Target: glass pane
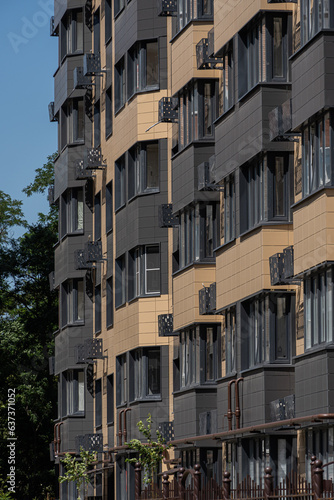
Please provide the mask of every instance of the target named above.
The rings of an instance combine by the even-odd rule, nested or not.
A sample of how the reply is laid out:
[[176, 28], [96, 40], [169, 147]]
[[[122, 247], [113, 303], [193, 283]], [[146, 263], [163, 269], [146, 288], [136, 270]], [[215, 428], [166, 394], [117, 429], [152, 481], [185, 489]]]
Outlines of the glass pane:
[[150, 189], [159, 187], [159, 148], [158, 144], [148, 144], [146, 147], [146, 188]]
[[83, 191], [81, 188], [77, 193], [77, 225], [76, 229], [79, 230], [83, 230]]
[[284, 158], [275, 156], [275, 166], [274, 189], [274, 216], [285, 216], [284, 191]]
[[312, 344], [311, 341], [311, 292], [310, 279], [308, 279], [304, 281], [304, 304], [305, 326], [305, 347], [306, 349], [310, 348]]
[[78, 411], [84, 411], [84, 373], [83, 371], [79, 371], [78, 374]]
[[319, 283], [319, 296], [320, 294], [319, 301], [319, 317], [320, 321], [319, 330], [319, 343], [325, 342], [326, 340], [326, 295], [325, 274], [321, 272]]
[[76, 131], [76, 135], [75, 139], [78, 140], [83, 140], [84, 138], [84, 127], [85, 117], [84, 104], [83, 100], [79, 100], [77, 103], [77, 118]]
[[83, 13], [84, 12], [80, 11], [76, 13], [76, 45], [74, 49], [78, 52], [82, 52], [83, 50]]
[[324, 182], [324, 143], [323, 124], [323, 120], [321, 120], [318, 124], [317, 136], [318, 144], [318, 156], [319, 178], [319, 186], [322, 186]]
[[84, 285], [83, 280], [78, 280], [77, 283], [77, 302], [78, 300], [77, 307], [77, 320], [84, 320]]
[[206, 381], [214, 380], [213, 355], [214, 348], [213, 343], [213, 328], [207, 328], [206, 331]]
[[278, 297], [277, 300], [276, 319], [275, 357], [276, 360], [287, 360], [288, 355], [287, 348], [287, 340], [288, 334], [286, 320], [286, 297]]
[[[324, 6], [323, 15], [323, 28], [329, 28], [330, 26], [330, 21], [329, 14], [330, 10], [329, 3], [330, 5], [330, 0], [323, 0], [323, 8]], [[333, 21], [332, 20], [331, 25], [333, 24]]]
[[147, 380], [148, 384], [147, 391], [147, 395], [156, 395], [160, 394], [160, 349], [151, 349], [147, 355], [148, 367]]
[[160, 261], [159, 246], [150, 246], [146, 247], [146, 269], [160, 269]]
[[326, 184], [331, 183], [331, 145], [330, 136], [331, 132], [330, 125], [330, 118], [329, 113], [326, 113], [324, 121], [324, 140], [325, 156], [324, 161], [325, 159], [325, 182]]
[[283, 59], [284, 55], [283, 46], [282, 21], [282, 17], [274, 17], [273, 22], [273, 78], [281, 78], [284, 76], [283, 71]]
[[210, 83], [205, 83], [204, 86], [204, 134], [205, 136], [210, 135], [212, 135], [212, 107], [211, 90], [212, 88]]
[[148, 42], [146, 45], [146, 85], [147, 87], [151, 86], [155, 86], [159, 84], [159, 69], [158, 46], [158, 42]]
[[328, 269], [326, 275], [326, 317], [327, 321], [326, 326], [326, 339], [329, 343], [333, 341], [333, 286], [332, 269]]
[[316, 154], [315, 141], [315, 124], [310, 125], [310, 182], [311, 192], [315, 190], [318, 186], [317, 173], [316, 159], [315, 154]]
[[156, 270], [150, 270], [146, 272], [146, 293], [159, 293], [160, 291], [160, 269]]

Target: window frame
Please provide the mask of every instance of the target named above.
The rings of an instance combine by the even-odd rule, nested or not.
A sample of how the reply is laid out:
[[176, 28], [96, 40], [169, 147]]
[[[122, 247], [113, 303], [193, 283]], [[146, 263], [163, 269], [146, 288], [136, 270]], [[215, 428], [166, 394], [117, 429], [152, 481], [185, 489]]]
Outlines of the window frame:
[[[128, 158], [128, 201], [130, 201], [137, 196], [158, 193], [160, 190], [160, 148], [159, 141], [147, 141], [137, 143], [127, 152]], [[157, 154], [157, 165], [155, 171], [157, 181], [156, 186], [149, 187], [148, 177], [147, 173], [149, 168], [149, 164], [148, 162], [149, 158], [148, 149], [152, 146], [156, 146], [155, 156]]]
[[100, 191], [94, 195], [94, 240], [97, 241], [101, 239], [101, 191]]
[[[136, 401], [151, 400], [160, 400], [162, 396], [161, 387], [162, 368], [161, 347], [159, 346], [139, 348], [129, 352], [129, 402], [132, 403]], [[153, 354], [158, 355], [158, 367], [155, 368], [155, 376], [150, 378], [153, 380], [158, 381], [158, 392], [150, 394], [149, 384], [150, 376], [149, 369], [150, 357]]]
[[61, 239], [70, 234], [83, 234], [84, 230], [84, 192], [83, 188], [69, 188], [60, 196], [59, 232], [59, 234]]
[[95, 391], [94, 395], [95, 403], [94, 408], [95, 406], [95, 428], [100, 428], [102, 425], [102, 379], [100, 378], [96, 380], [95, 381]]
[[[153, 39], [151, 40], [136, 42], [127, 53], [127, 100], [129, 100], [138, 93], [151, 91], [160, 89], [160, 74], [159, 51], [159, 39]], [[148, 60], [148, 45], [151, 45], [156, 43], [155, 56], [157, 60], [157, 64], [153, 64], [155, 60], [151, 61], [151, 63], [157, 71], [156, 81], [151, 84], [147, 84]]]
[[115, 64], [114, 73], [114, 112], [115, 116], [125, 105], [126, 99], [126, 79], [125, 60], [124, 56]]
[[122, 355], [116, 356], [116, 408], [123, 406], [127, 403], [128, 399], [128, 390], [127, 385], [128, 381], [127, 372], [127, 353], [123, 353]]
[[113, 425], [114, 423], [114, 375], [113, 373], [107, 376], [107, 425]]
[[101, 332], [102, 328], [102, 306], [101, 302], [102, 298], [101, 289], [101, 284], [99, 284], [95, 286], [95, 296], [94, 294], [95, 300], [94, 304], [95, 306], [95, 322], [94, 320], [95, 332], [96, 334]]
[[[82, 8], [77, 9], [72, 9], [66, 12], [61, 21], [60, 26], [59, 48], [60, 64], [69, 55], [80, 54], [84, 52], [84, 13]], [[78, 21], [78, 14], [81, 14], [82, 20]], [[78, 32], [78, 25], [81, 25], [81, 35], [79, 30]]]
[[62, 373], [62, 410], [61, 412], [63, 417], [80, 416], [84, 416], [85, 412], [85, 374], [83, 370], [70, 369]]
[[122, 306], [126, 303], [126, 271], [125, 254], [115, 259], [115, 310]]
[[[140, 297], [147, 297], [156, 296], [161, 294], [161, 259], [160, 244], [147, 244], [135, 248], [128, 252], [128, 302]], [[159, 271], [159, 290], [149, 292], [147, 287], [148, 279], [148, 273], [151, 271]], [[147, 260], [148, 250], [153, 248], [159, 250], [155, 252], [159, 257], [159, 268], [148, 268]]]
[[112, 180], [107, 184], [106, 185], [106, 201], [105, 205], [106, 215], [106, 232], [107, 234], [113, 230], [113, 180]]
[[[83, 325], [85, 321], [85, 300], [84, 279], [74, 278], [75, 279], [70, 279], [62, 283], [61, 288], [61, 329], [70, 326]], [[80, 305], [79, 301], [83, 302]], [[80, 284], [80, 290], [78, 289]]]
[[126, 176], [125, 157], [124, 153], [115, 163], [115, 177], [114, 190], [115, 190], [114, 194], [115, 212], [116, 212], [125, 206], [126, 200]]
[[113, 304], [113, 278], [112, 276], [106, 279], [106, 327], [109, 328], [113, 326], [114, 315]]
[[106, 89], [105, 98], [105, 139], [107, 140], [113, 133], [113, 115], [112, 94], [112, 84], [110, 84], [110, 86]]

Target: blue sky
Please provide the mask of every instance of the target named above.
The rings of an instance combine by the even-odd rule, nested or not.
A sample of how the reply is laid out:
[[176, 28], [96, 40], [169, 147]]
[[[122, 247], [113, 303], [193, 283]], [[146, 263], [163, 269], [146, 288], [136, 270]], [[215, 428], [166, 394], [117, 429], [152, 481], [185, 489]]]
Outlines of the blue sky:
[[[25, 216], [29, 223], [36, 222], [38, 212], [46, 212], [48, 208], [47, 196], [37, 195], [27, 198], [21, 190], [33, 180], [35, 169], [45, 164], [48, 155], [57, 150], [57, 123], [49, 123], [48, 110], [48, 103], [54, 100], [53, 74], [57, 67], [57, 37], [50, 37], [50, 17], [53, 13], [53, 0], [12, 0], [3, 2], [0, 20], [0, 52], [1, 98], [0, 131], [1, 157], [0, 161], [2, 176], [1, 174], [0, 190], [6, 192], [13, 198], [22, 200]], [[15, 231], [16, 236], [22, 232]]]

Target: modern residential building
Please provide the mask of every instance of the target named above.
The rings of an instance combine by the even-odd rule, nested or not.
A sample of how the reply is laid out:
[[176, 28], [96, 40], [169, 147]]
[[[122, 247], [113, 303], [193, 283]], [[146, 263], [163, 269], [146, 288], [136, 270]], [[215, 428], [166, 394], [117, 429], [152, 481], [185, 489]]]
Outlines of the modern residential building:
[[[54, 100], [49, 106], [50, 120], [58, 122], [59, 155], [55, 163], [54, 202], [59, 206], [59, 240], [55, 250], [55, 270], [50, 284], [59, 290], [59, 329], [55, 334], [54, 371], [59, 383], [58, 412], [51, 452], [58, 476], [64, 471], [60, 460], [65, 452], [78, 453], [81, 446], [99, 452], [89, 491], [90, 498], [127, 500], [134, 498], [134, 466], [125, 460], [133, 455], [124, 444], [133, 438], [141, 438], [136, 423], [151, 414], [154, 426], [173, 444], [162, 465], [163, 470], [200, 464], [203, 481], [222, 481], [223, 471], [229, 470], [234, 484], [248, 476], [258, 483], [270, 465], [276, 485], [294, 470], [309, 480], [312, 454], [327, 462], [333, 461], [334, 388], [333, 287], [334, 243], [334, 124], [334, 5], [327, 0], [122, 0], [55, 0], [50, 35], [58, 37], [59, 55]], [[62, 483], [58, 495], [59, 500], [76, 498], [74, 485]], [[334, 471], [330, 464], [324, 473], [330, 478]]]

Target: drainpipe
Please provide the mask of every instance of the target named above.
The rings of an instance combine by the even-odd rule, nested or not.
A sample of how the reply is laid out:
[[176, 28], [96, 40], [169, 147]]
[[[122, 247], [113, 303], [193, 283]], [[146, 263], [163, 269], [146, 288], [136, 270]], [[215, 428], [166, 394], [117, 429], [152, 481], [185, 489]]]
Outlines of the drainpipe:
[[231, 408], [231, 386], [236, 383], [236, 380], [231, 380], [228, 384], [228, 409], [227, 414], [223, 415], [227, 417], [228, 421], [228, 430], [231, 431], [232, 429], [232, 421], [234, 413]]
[[123, 428], [124, 444], [127, 440], [127, 430], [126, 413], [129, 411], [131, 411], [131, 408], [125, 408], [127, 409], [123, 410], [123, 423], [124, 423]]
[[238, 386], [240, 382], [244, 380], [243, 377], [239, 377], [236, 381], [235, 386], [235, 407], [236, 425], [236, 429], [240, 429], [240, 420], [241, 412], [239, 402], [239, 391]]

